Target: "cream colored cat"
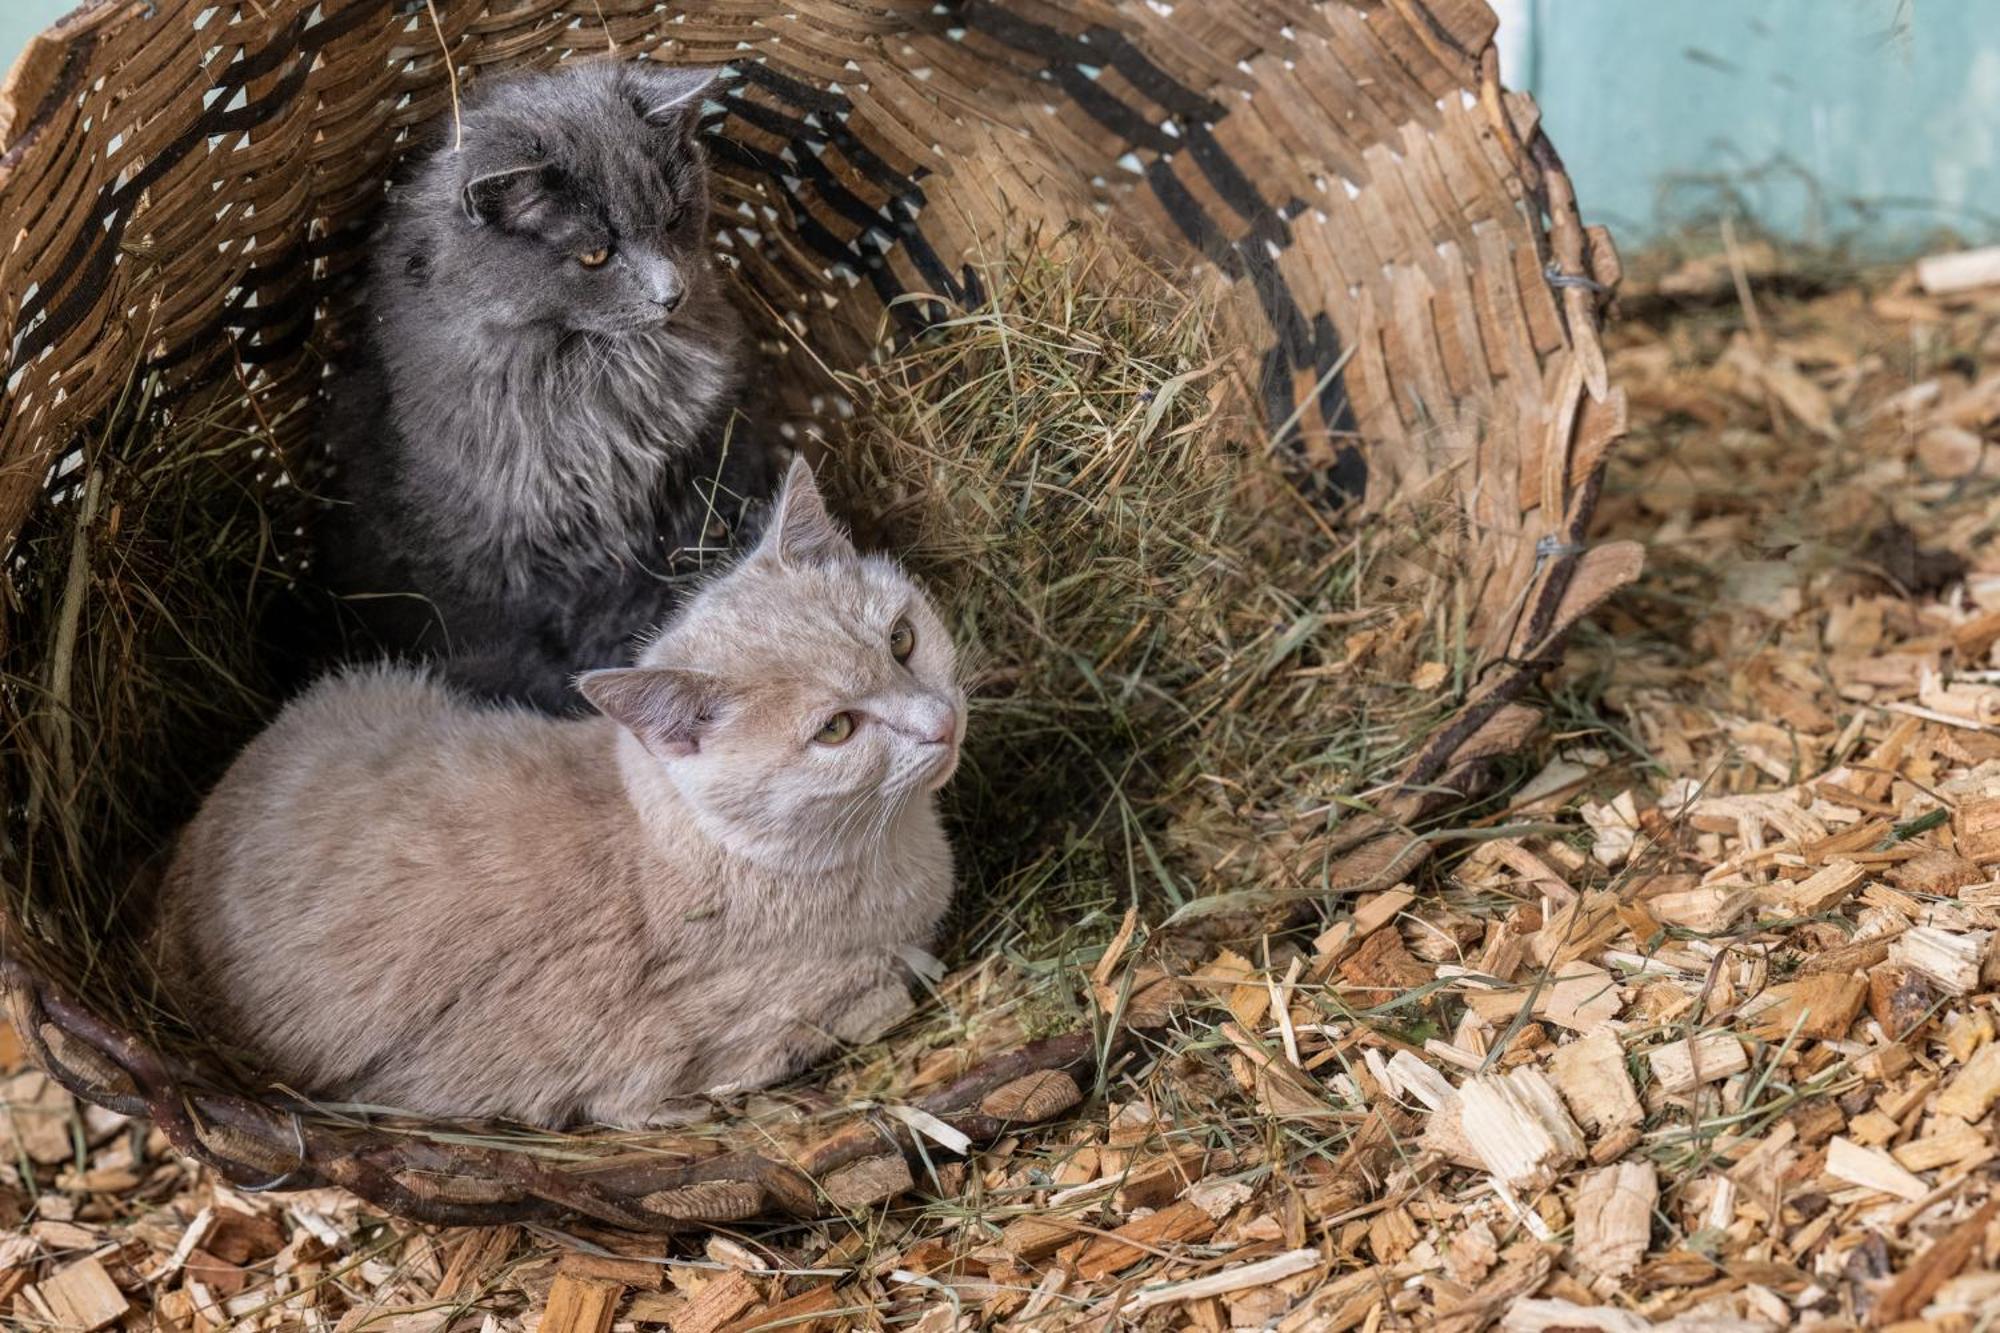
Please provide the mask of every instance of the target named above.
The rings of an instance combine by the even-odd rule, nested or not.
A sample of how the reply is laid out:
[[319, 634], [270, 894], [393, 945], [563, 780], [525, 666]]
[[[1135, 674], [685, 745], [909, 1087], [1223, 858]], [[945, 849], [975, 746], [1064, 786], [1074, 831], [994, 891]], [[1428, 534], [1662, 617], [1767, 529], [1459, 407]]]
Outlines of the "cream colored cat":
[[921, 590], [890, 560], [859, 555], [830, 518], [803, 462], [794, 464], [767, 534], [753, 555], [694, 597], [630, 668], [585, 673], [580, 688], [605, 717], [567, 720], [472, 705], [413, 668], [379, 667], [331, 676], [297, 698], [239, 758], [184, 834], [166, 882], [161, 957], [202, 1018], [283, 1081], [314, 1094], [435, 1115], [631, 1125], [670, 1118], [676, 1096], [772, 1082], [845, 1041], [864, 1039], [910, 1006], [901, 956], [929, 942], [952, 891], [951, 855], [932, 798], [955, 769], [965, 716], [953, 645]]

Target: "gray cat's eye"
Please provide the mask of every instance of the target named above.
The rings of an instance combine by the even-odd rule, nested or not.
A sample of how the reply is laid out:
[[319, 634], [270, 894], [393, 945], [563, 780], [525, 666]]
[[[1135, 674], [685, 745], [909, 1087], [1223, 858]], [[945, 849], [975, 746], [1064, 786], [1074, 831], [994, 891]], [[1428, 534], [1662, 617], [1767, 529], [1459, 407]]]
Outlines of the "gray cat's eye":
[[889, 640], [890, 651], [894, 660], [900, 663], [907, 662], [914, 650], [916, 639], [914, 628], [906, 618], [898, 620], [892, 628]]
[[610, 250], [608, 246], [601, 246], [595, 249], [580, 253], [575, 256], [577, 262], [586, 269], [597, 269], [607, 262], [610, 256]]
[[838, 746], [850, 738], [855, 729], [855, 719], [853, 713], [844, 711], [831, 717], [813, 738], [816, 743], [829, 746]]

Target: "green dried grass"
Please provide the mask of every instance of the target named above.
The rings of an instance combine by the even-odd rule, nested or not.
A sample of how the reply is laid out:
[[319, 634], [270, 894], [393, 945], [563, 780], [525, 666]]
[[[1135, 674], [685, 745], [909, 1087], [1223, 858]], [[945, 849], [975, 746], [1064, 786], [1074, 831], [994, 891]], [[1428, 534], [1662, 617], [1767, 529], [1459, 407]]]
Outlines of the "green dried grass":
[[[901, 554], [931, 587], [971, 667], [974, 706], [966, 760], [946, 799], [963, 879], [947, 956], [993, 960], [977, 980], [936, 1001], [888, 1047], [853, 1053], [832, 1079], [849, 1096], [892, 1097], [927, 1050], [990, 1046], [1094, 1021], [1075, 984], [1131, 905], [1152, 925], [1189, 903], [1223, 893], [1286, 904], [1324, 884], [1327, 839], [1358, 814], [1449, 707], [1463, 671], [1462, 628], [1445, 589], [1452, 533], [1440, 510], [1417, 505], [1337, 530], [1290, 483], [1253, 416], [1219, 323], [1220, 293], [1154, 272], [1108, 240], [1067, 237], [1060, 249], [1030, 250], [986, 275], [996, 296], [846, 378], [860, 424], [828, 476], [864, 538]], [[282, 672], [261, 635], [286, 597], [305, 496], [276, 463], [268, 425], [247, 433], [240, 386], [168, 409], [151, 383], [139, 381], [106, 428], [81, 442], [74, 497], [38, 507], [15, 546], [0, 667], [0, 712], [8, 786], [6, 890], [18, 929], [9, 945], [111, 1015], [185, 1051], [200, 1041], [164, 1011], [133, 943], [144, 922], [145, 884], [204, 790], [275, 705]], [[565, 1158], [632, 1148], [631, 1138], [409, 1125], [409, 1133]], [[1420, 691], [1409, 678], [1424, 660], [1448, 667], [1445, 685]]]
[[[1153, 271], [1108, 239], [1071, 239], [1063, 251], [1028, 251], [987, 276], [997, 301], [953, 316], [882, 362], [847, 377], [861, 427], [831, 475], [864, 534], [897, 551], [928, 584], [971, 664], [973, 702], [966, 760], [947, 796], [963, 877], [954, 954], [961, 959], [999, 949], [1033, 973], [1092, 954], [1132, 904], [1153, 923], [1196, 899], [1224, 892], [1287, 900], [1324, 883], [1326, 837], [1359, 812], [1448, 707], [1450, 688], [1414, 689], [1409, 676], [1421, 660], [1459, 666], [1457, 625], [1427, 601], [1440, 585], [1411, 558], [1445, 536], [1438, 514], [1415, 505], [1389, 519], [1339, 531], [1297, 491], [1244, 406], [1250, 401], [1219, 331], [1219, 290]], [[1353, 635], [1371, 642], [1350, 662]]]
[[232, 426], [244, 394], [235, 384], [166, 406], [157, 379], [136, 377], [104, 426], [82, 437], [56, 465], [9, 555], [0, 646], [0, 761], [7, 785], [3, 884], [13, 924], [6, 946], [103, 1010], [150, 1028], [162, 1016], [148, 971], [135, 947], [169, 837], [274, 705], [271, 664], [259, 645], [263, 620], [289, 583], [275, 555], [299, 505], [265, 433]]

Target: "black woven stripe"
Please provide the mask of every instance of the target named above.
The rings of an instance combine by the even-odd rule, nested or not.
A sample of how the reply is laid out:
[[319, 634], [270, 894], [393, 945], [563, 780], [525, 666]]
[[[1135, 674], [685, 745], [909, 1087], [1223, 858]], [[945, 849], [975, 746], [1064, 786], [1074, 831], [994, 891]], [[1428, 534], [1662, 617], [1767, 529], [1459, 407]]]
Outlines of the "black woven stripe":
[[1118, 70], [1125, 78], [1154, 102], [1182, 118], [1211, 122], [1221, 120], [1227, 113], [1222, 105], [1192, 90], [1163, 71], [1120, 30], [1095, 25], [1086, 32], [1085, 39], [1093, 49], [1102, 52], [1102, 62]]
[[1343, 352], [1337, 331], [1328, 315], [1322, 310], [1313, 317], [1314, 349], [1314, 364], [1318, 380], [1323, 385], [1318, 392], [1321, 414], [1329, 429], [1344, 433], [1354, 433], [1358, 427], [1342, 377], [1332, 372], [1340, 363]]
[[1083, 42], [1057, 30], [1022, 18], [988, 0], [970, 0], [960, 12], [964, 26], [992, 37], [1008, 45], [1055, 62], [1094, 64], [1099, 62], [1099, 53]]
[[1185, 238], [1230, 278], [1241, 278], [1244, 274], [1241, 256], [1174, 172], [1170, 161], [1162, 157], [1147, 165], [1146, 178], [1161, 206]]
[[[1081, 40], [1013, 14], [988, 0], [971, 0], [959, 11], [966, 26], [1051, 63], [1044, 73], [1072, 96], [1079, 108], [1137, 149], [1148, 149], [1161, 155], [1145, 167], [1145, 178], [1167, 216], [1188, 242], [1232, 279], [1250, 281], [1278, 341], [1266, 355], [1260, 388], [1271, 422], [1281, 422], [1295, 414], [1292, 372], [1311, 366], [1322, 386], [1317, 404], [1330, 431], [1352, 431], [1355, 420], [1337, 367], [1340, 343], [1324, 311], [1308, 321], [1269, 251], [1289, 249], [1293, 239], [1286, 212], [1272, 205], [1217, 141], [1209, 127], [1226, 117], [1228, 108], [1187, 88], [1160, 69], [1122, 31], [1094, 25]], [[1182, 147], [1223, 202], [1248, 224], [1245, 235], [1232, 241], [1176, 174], [1170, 160]], [[1170, 114], [1175, 134], [1170, 134], [1084, 75], [1078, 64], [1115, 68], [1138, 90]], [[1343, 498], [1359, 497], [1366, 483], [1366, 464], [1357, 447], [1338, 449], [1335, 463], [1324, 479]], [[1306, 206], [1295, 199], [1287, 204], [1295, 214]]]
[[1124, 143], [1169, 155], [1177, 144], [1174, 137], [1089, 78], [1073, 64], [1057, 64], [1045, 72], [1086, 114], [1118, 135]]
[[787, 141], [800, 140], [825, 143], [839, 149], [862, 173], [889, 192], [898, 196], [922, 196], [916, 180], [895, 169], [861, 142], [845, 124], [837, 120], [816, 128], [801, 118], [790, 116], [774, 108], [739, 97], [731, 97], [724, 103], [730, 114], [740, 117], [752, 125]]
[[853, 244], [842, 240], [813, 215], [783, 183], [783, 178], [792, 173], [792, 164], [765, 151], [727, 138], [718, 138], [711, 146], [711, 151], [724, 161], [767, 176], [773, 181], [791, 209], [793, 223], [800, 240], [810, 249], [831, 263], [844, 264], [859, 269], [863, 256]]
[[1309, 323], [1285, 282], [1276, 261], [1262, 241], [1253, 237], [1237, 242], [1235, 247], [1267, 318], [1293, 366], [1303, 368], [1314, 364], [1314, 348]]
[[[230, 64], [210, 106], [191, 126], [153, 155], [139, 173], [121, 187], [101, 189], [92, 217], [111, 219], [108, 227], [91, 227], [81, 234], [57, 266], [57, 273], [75, 272], [63, 301], [49, 308], [42, 324], [22, 335], [10, 359], [10, 370], [27, 365], [76, 326], [103, 294], [130, 217], [130, 208], [143, 192], [175, 168], [212, 134], [241, 132], [264, 122], [282, 109], [298, 82], [290, 75], [268, 94], [232, 112], [223, 110], [248, 83], [278, 68], [287, 58], [297, 61], [294, 73], [301, 79], [321, 47], [360, 26], [363, 20], [386, 9], [386, 0], [355, 0], [351, 5], [307, 28], [304, 14], [287, 27], [287, 34], [253, 54]], [[47, 284], [18, 312], [17, 327], [25, 327], [40, 313], [55, 289]]]
[[864, 230], [873, 227], [887, 228], [893, 225], [881, 210], [855, 194], [801, 141], [791, 143], [794, 160], [792, 175], [814, 186], [817, 192], [840, 215]]
[[[902, 239], [903, 249], [934, 291], [948, 295], [955, 302], [964, 304], [964, 288], [954, 278], [920, 228], [916, 219], [906, 217], [896, 228]], [[932, 318], [940, 319], [945, 316], [941, 312]]]
[[774, 69], [762, 62], [746, 61], [731, 67], [743, 82], [755, 84], [793, 104], [824, 115], [846, 115], [852, 111], [852, 102], [846, 97], [793, 78]]
[[1253, 233], [1283, 248], [1289, 248], [1292, 242], [1290, 228], [1284, 217], [1263, 198], [1262, 194], [1225, 151], [1206, 125], [1192, 124], [1185, 127], [1183, 133], [1189, 154], [1219, 196], [1252, 226]]

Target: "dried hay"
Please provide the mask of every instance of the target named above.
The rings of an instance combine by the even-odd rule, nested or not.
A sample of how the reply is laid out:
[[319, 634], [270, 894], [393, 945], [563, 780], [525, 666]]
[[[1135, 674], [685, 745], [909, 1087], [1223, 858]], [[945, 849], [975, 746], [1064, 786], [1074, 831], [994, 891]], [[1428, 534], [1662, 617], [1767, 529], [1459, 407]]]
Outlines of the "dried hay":
[[4, 886], [18, 930], [5, 946], [77, 992], [148, 1025], [161, 1014], [148, 970], [132, 945], [150, 906], [147, 892], [168, 837], [272, 707], [285, 669], [283, 657], [264, 648], [295, 580], [286, 559], [306, 503], [262, 431], [248, 436], [223, 427], [217, 405], [242, 393], [234, 383], [167, 407], [151, 378], [134, 380], [112, 418], [57, 462], [50, 499], [36, 509], [17, 540], [6, 573], [4, 639], [0, 639], [0, 753], [8, 799]]
[[[243, 1195], [29, 1073], [0, 1086], [19, 1170], [0, 1192], [0, 1297], [24, 1325], [64, 1312], [171, 1325], [570, 1333], [612, 1324], [685, 1333], [992, 1328], [1587, 1329], [1985, 1328], [2000, 1294], [2000, 720], [2000, 287], [1940, 300], [1878, 272], [1793, 298], [1750, 282], [1763, 342], [1734, 298], [1659, 298], [1615, 335], [1614, 363], [1635, 398], [1638, 449], [1614, 463], [1600, 532], [1649, 538], [1664, 558], [1597, 619], [1552, 691], [1562, 725], [1539, 772], [1488, 818], [1498, 834], [1425, 885], [1370, 895], [1314, 940], [1276, 933], [1240, 950], [1189, 944], [1176, 979], [1202, 1003], [1159, 1049], [1114, 1071], [1073, 1123], [1006, 1137], [958, 1162], [940, 1150], [904, 1199], [830, 1218], [678, 1241], [548, 1229], [437, 1230], [384, 1222], [338, 1191]], [[1093, 966], [1051, 969], [1050, 987], [1118, 986], [1163, 959], [1134, 930]], [[991, 1011], [998, 962], [945, 983], [945, 1002]], [[940, 1050], [893, 1074], [894, 1052], [873, 1053], [884, 1083], [921, 1086]], [[1961, 572], [1919, 588], [1909, 578], [1949, 556]], [[1821, 402], [1837, 434], [1813, 436]]]
[[[899, 1095], [1006, 1043], [1098, 1021], [1101, 1008], [1068, 981], [1071, 962], [1100, 955], [1130, 908], [1148, 926], [1223, 901], [1237, 930], [1327, 888], [1325, 837], [1355, 815], [1455, 698], [1463, 666], [1456, 604], [1440, 596], [1451, 532], [1420, 505], [1338, 532], [1292, 488], [1251, 419], [1236, 363], [1218, 347], [1215, 290], [1185, 288], [1103, 237], [1083, 233], [993, 267], [986, 285], [999, 294], [845, 378], [859, 421], [830, 472], [867, 537], [895, 548], [931, 583], [975, 665], [970, 753], [949, 800], [965, 881], [935, 1001], [895, 1046], [857, 1054], [831, 1092]], [[262, 436], [226, 437], [199, 411], [161, 409], [142, 384], [108, 427], [80, 447], [76, 503], [91, 506], [72, 546], [63, 504], [42, 509], [12, 572], [4, 692], [11, 788], [26, 794], [7, 880], [28, 930], [19, 952], [68, 990], [200, 1065], [229, 1065], [158, 993], [134, 946], [145, 921], [145, 885], [194, 800], [293, 680], [298, 608], [311, 593], [301, 538], [311, 499], [276, 462]], [[480, 1126], [469, 1140], [556, 1157], [615, 1150], [630, 1137], [548, 1136]], [[829, 1107], [820, 1093], [752, 1104], [788, 1117]], [[380, 1119], [386, 1108], [330, 1107], [326, 1117]], [[410, 1128], [468, 1142], [451, 1126]]]

